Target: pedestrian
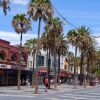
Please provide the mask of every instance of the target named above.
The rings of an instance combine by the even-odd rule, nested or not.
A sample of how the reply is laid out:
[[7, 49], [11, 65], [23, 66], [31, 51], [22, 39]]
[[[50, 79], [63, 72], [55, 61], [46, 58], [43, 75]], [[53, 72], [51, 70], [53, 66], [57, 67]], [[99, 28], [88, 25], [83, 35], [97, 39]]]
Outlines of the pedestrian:
[[29, 79], [27, 79], [26, 82], [26, 86], [29, 86], [30, 84]]
[[54, 84], [54, 79], [51, 79], [50, 82], [52, 84]]
[[45, 79], [44, 83], [46, 88], [45, 91], [46, 92], [47, 92], [48, 84], [48, 78], [45, 78]]
[[22, 85], [25, 85], [25, 80], [23, 78], [22, 83]]

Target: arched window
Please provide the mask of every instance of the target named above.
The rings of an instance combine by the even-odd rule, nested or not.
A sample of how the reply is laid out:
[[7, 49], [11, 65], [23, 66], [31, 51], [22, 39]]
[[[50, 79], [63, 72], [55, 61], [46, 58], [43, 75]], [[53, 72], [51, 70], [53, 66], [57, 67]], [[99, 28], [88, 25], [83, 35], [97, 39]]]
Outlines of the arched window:
[[0, 51], [0, 60], [3, 60], [4, 61], [6, 57], [6, 55], [5, 51]]
[[16, 62], [17, 60], [17, 56], [14, 52], [11, 56], [11, 61]]

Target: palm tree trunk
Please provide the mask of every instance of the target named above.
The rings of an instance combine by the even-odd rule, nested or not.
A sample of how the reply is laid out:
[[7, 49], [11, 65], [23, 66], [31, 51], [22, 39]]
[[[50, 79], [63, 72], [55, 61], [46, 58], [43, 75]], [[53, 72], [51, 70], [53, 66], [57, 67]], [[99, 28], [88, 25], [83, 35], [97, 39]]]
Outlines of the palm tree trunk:
[[74, 66], [74, 89], [76, 89], [76, 84], [77, 80], [76, 73], [76, 66], [77, 68], [76, 63], [77, 51], [77, 45], [75, 48], [75, 53]]
[[50, 89], [50, 49], [49, 49], [48, 62], [48, 89]]
[[80, 85], [83, 85], [83, 50], [81, 53], [81, 57], [80, 70]]
[[56, 56], [55, 43], [55, 36], [54, 38], [54, 74], [55, 72], [54, 79], [54, 87], [56, 90], [57, 86], [57, 77], [56, 64]]
[[54, 53], [54, 74], [55, 72], [54, 79], [54, 87], [56, 90], [57, 86], [57, 79], [56, 66], [56, 53]]
[[35, 56], [35, 52], [33, 55], [33, 63], [32, 76], [32, 86], [34, 89], [35, 79], [35, 75], [34, 66], [34, 62], [35, 58], [34, 60]]
[[60, 84], [60, 52], [58, 55], [58, 84]]
[[90, 77], [90, 68], [89, 61], [90, 63], [89, 58], [88, 56], [87, 63], [87, 85], [89, 85]]
[[84, 77], [83, 81], [84, 85], [83, 83], [85, 89], [86, 87], [86, 67], [87, 69], [86, 60], [87, 60], [85, 52], [84, 51], [84, 56], [83, 56], [84, 58], [83, 62], [84, 60], [84, 70], [83, 71], [84, 75], [83, 79]]
[[20, 90], [20, 85], [21, 81], [20, 80], [21, 68], [21, 63], [22, 51], [22, 34], [21, 32], [20, 43], [20, 49], [19, 58], [19, 62], [18, 75], [18, 88], [16, 89]]
[[37, 42], [36, 55], [36, 65], [35, 78], [35, 94], [39, 93], [38, 92], [38, 57], [39, 45], [40, 32], [41, 22], [41, 17], [39, 17], [39, 19], [38, 32]]
[[84, 79], [83, 84], [84, 82], [84, 88], [86, 88], [86, 56], [84, 52]]
[[46, 60], [46, 65], [48, 68], [48, 48], [47, 50], [47, 54], [46, 57], [47, 55]]

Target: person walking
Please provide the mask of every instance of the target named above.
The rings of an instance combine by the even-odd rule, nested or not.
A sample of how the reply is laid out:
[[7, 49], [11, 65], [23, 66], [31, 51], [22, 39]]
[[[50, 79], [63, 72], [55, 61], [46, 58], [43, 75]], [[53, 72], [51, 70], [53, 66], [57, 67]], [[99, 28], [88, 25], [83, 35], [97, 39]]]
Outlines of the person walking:
[[46, 87], [45, 92], [47, 92], [48, 84], [48, 78], [45, 78], [44, 82], [45, 86]]

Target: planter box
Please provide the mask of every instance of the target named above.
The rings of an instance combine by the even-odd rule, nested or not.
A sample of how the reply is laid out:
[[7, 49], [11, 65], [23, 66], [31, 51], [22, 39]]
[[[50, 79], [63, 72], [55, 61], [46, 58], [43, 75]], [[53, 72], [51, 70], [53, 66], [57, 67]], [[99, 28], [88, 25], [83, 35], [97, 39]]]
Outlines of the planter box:
[[96, 82], [90, 82], [90, 86], [95, 86], [96, 84]]

